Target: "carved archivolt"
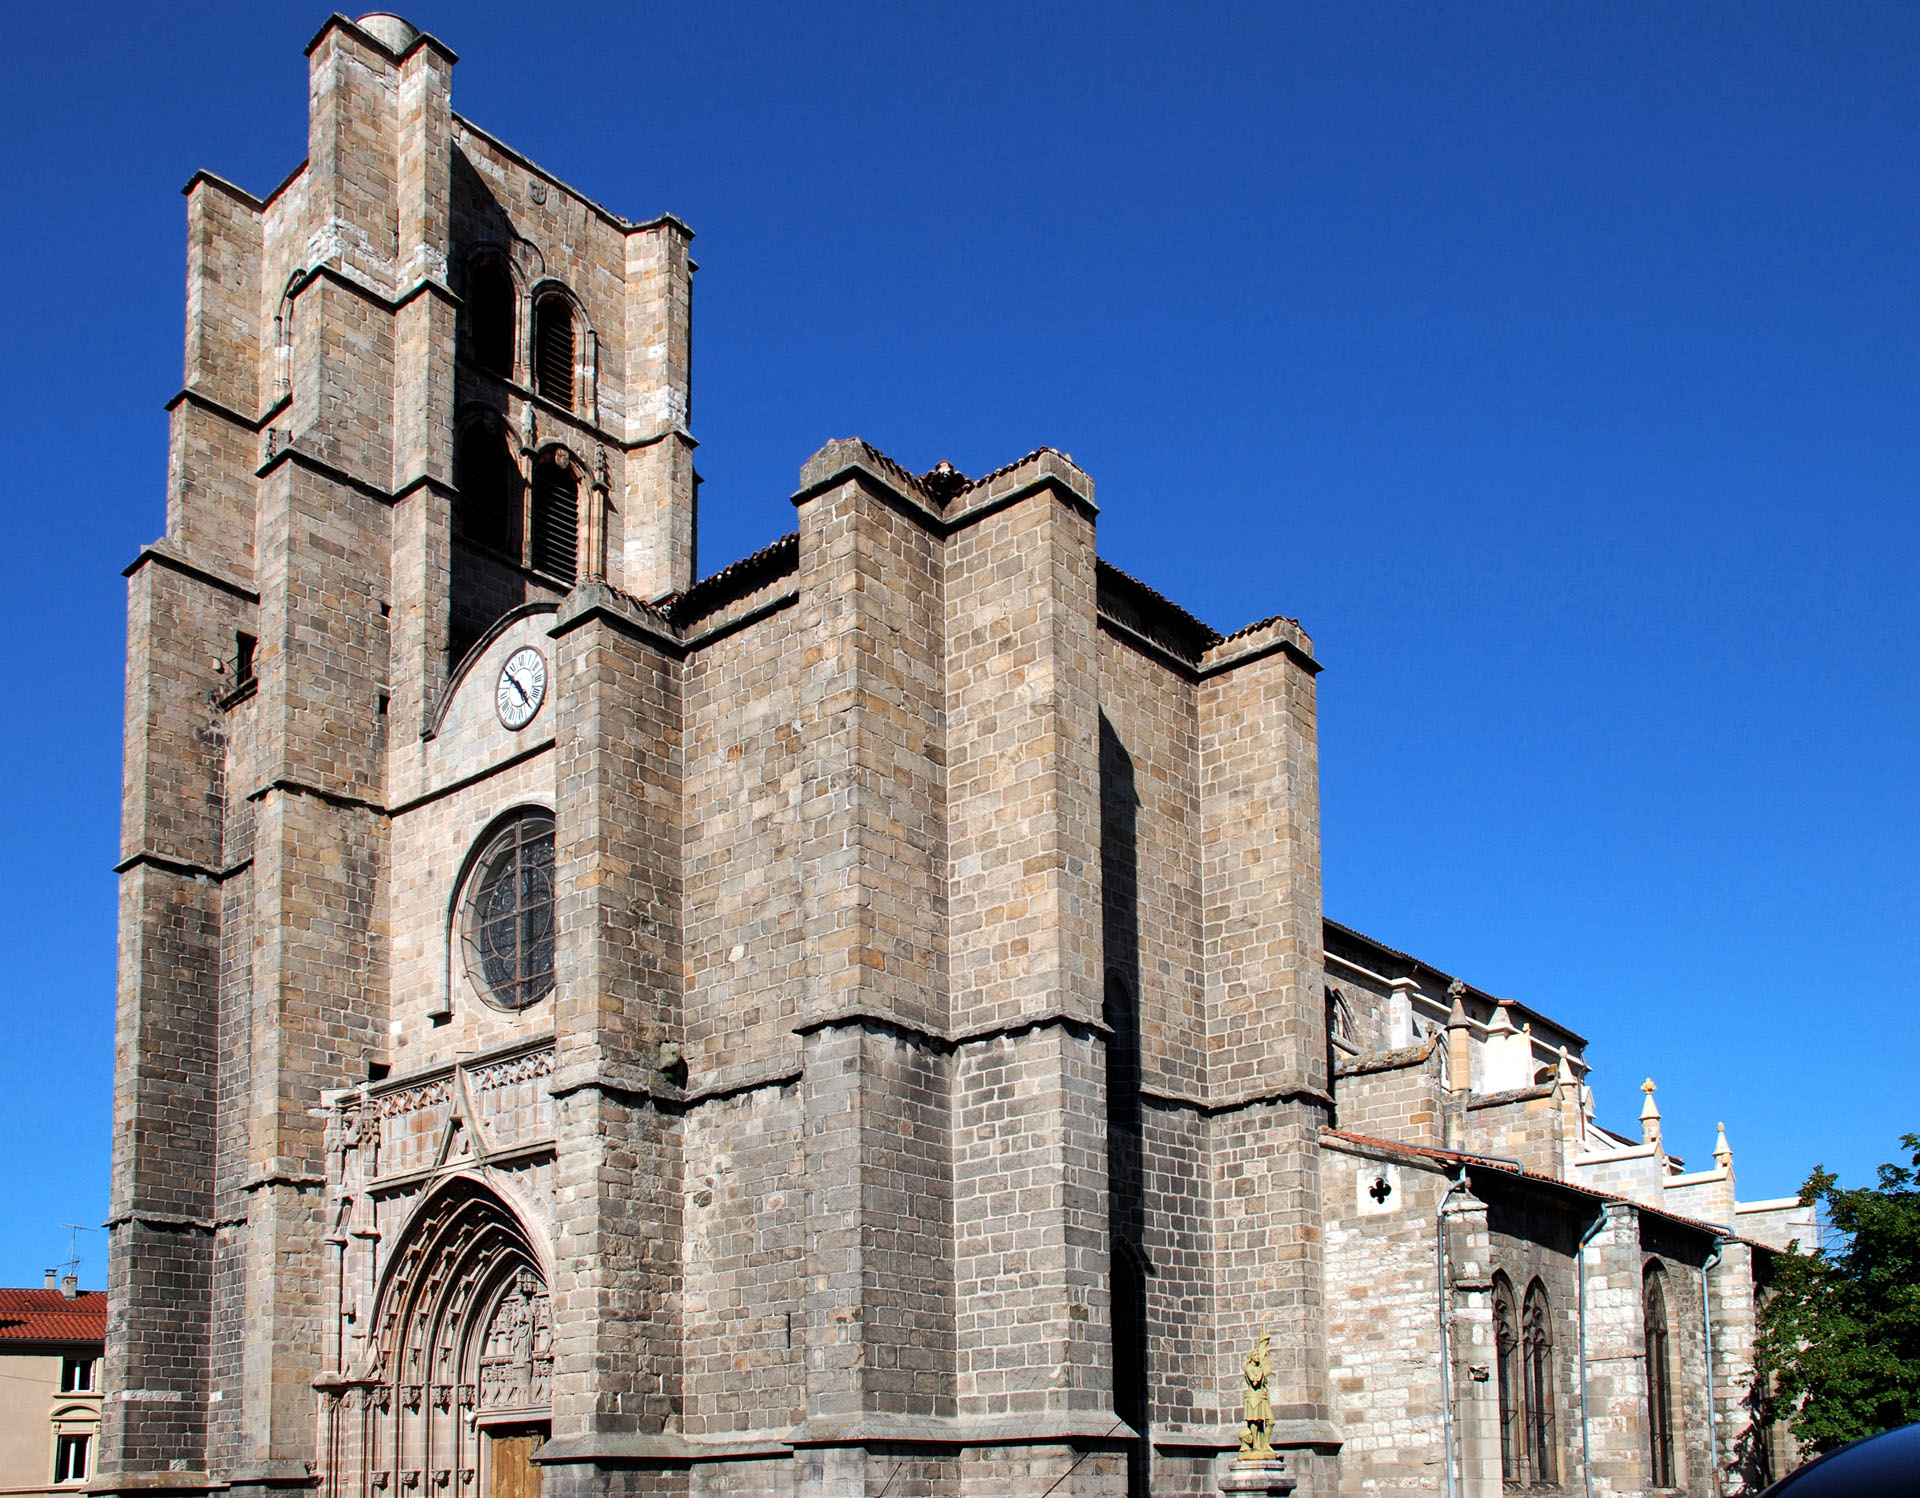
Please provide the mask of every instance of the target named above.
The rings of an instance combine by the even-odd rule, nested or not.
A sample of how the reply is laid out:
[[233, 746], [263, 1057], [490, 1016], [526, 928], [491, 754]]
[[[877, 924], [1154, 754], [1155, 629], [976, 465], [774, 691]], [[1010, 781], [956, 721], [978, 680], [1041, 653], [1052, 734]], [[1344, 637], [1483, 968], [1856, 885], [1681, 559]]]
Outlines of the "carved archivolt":
[[494, 1416], [536, 1421], [547, 1417], [552, 1375], [552, 1315], [547, 1284], [530, 1237], [506, 1204], [475, 1181], [459, 1178], [432, 1195], [403, 1234], [378, 1297], [369, 1365], [361, 1374], [360, 1430], [357, 1451], [342, 1450], [339, 1492], [362, 1494], [470, 1484], [477, 1469], [481, 1428]]

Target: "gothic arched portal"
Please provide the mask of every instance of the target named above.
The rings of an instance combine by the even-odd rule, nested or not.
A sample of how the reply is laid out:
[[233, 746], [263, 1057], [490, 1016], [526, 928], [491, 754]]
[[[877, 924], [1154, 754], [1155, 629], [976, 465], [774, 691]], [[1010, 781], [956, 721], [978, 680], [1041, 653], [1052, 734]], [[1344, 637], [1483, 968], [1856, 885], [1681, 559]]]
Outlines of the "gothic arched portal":
[[[350, 1442], [332, 1490], [345, 1498], [529, 1498], [539, 1490], [538, 1470], [528, 1460], [545, 1436], [549, 1420], [553, 1333], [548, 1285], [532, 1242], [516, 1216], [497, 1196], [472, 1180], [457, 1179], [426, 1202], [401, 1236], [384, 1278], [372, 1327], [375, 1343], [368, 1374], [361, 1382], [359, 1440]], [[348, 1418], [344, 1402], [335, 1410], [336, 1421]]]

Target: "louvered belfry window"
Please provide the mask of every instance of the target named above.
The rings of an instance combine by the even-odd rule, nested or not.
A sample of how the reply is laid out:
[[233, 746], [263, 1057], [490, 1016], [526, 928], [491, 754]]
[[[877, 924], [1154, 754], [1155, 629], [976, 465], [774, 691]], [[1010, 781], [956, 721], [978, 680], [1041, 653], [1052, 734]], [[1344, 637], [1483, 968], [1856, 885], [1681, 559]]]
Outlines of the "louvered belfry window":
[[578, 484], [574, 476], [557, 461], [545, 460], [535, 468], [532, 499], [531, 562], [534, 569], [571, 585], [576, 578], [578, 543]]
[[515, 290], [510, 273], [495, 258], [477, 260], [470, 268], [468, 278], [468, 322], [471, 341], [471, 358], [482, 368], [503, 378], [512, 376], [514, 360]]
[[455, 479], [458, 492], [453, 513], [456, 536], [519, 560], [520, 474], [501, 437], [478, 424], [467, 427], [461, 434], [456, 451]]
[[541, 396], [569, 410], [574, 407], [575, 331], [571, 307], [563, 296], [549, 295], [536, 302], [534, 314], [534, 356], [536, 389]]

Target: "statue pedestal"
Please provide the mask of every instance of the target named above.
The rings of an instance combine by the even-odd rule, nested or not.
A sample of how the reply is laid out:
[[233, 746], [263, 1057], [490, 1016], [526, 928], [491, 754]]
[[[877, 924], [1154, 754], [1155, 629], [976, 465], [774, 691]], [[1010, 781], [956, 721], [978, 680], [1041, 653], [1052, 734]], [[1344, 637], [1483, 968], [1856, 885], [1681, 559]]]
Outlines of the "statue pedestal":
[[1288, 1471], [1284, 1456], [1256, 1460], [1236, 1460], [1230, 1464], [1220, 1479], [1220, 1490], [1226, 1494], [1291, 1495], [1298, 1482]]

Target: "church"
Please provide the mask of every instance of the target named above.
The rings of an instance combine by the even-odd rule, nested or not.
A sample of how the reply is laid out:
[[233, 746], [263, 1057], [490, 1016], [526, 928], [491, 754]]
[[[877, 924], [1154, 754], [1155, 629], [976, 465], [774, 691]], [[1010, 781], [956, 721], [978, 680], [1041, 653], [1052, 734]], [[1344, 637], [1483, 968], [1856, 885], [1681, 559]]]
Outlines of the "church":
[[1314, 642], [1282, 614], [1222, 633], [1098, 556], [1095, 484], [1064, 452], [1041, 448], [988, 473], [910, 472], [861, 440], [829, 441], [799, 468], [792, 534], [701, 576], [690, 394], [691, 230], [672, 216], [632, 221], [584, 197], [452, 108], [453, 51], [394, 15], [330, 18], [311, 42], [308, 158], [264, 198], [202, 171], [189, 182], [185, 384], [172, 401], [165, 532], [131, 562], [106, 1397], [94, 1490], [248, 1498], [733, 1498], [1110, 1498], [1221, 1493], [1648, 1496], [1753, 1493], [1793, 1457], [1753, 1376], [1754, 1323], [1775, 1256], [1814, 1231], [1796, 1201], [1740, 1202], [1724, 1133], [1701, 1169], [1669, 1152], [1652, 1083], [1635, 1131], [1594, 1118], [1585, 1040], [1550, 1017], [1328, 919], [1322, 910]]

